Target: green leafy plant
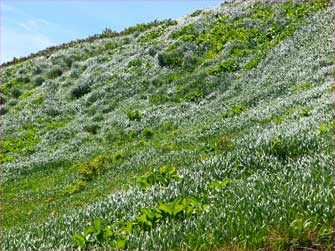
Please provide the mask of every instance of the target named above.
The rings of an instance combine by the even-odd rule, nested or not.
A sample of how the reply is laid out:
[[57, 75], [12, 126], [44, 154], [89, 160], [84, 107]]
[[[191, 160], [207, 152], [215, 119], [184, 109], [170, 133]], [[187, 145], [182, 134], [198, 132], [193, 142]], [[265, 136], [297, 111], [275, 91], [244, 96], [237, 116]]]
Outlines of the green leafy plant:
[[142, 132], [143, 137], [147, 139], [149, 139], [153, 137], [154, 133], [154, 131], [152, 129], [148, 128], [144, 128]]
[[136, 110], [134, 111], [128, 111], [127, 114], [129, 120], [134, 121], [140, 121], [142, 117], [140, 111]]
[[136, 67], [140, 67], [142, 64], [142, 60], [138, 58], [136, 59], [135, 59], [131, 61], [128, 63], [128, 67], [133, 67], [131, 66]]
[[84, 181], [87, 181], [92, 179], [97, 176], [101, 175], [103, 172], [107, 170], [110, 160], [109, 158], [103, 155], [98, 155], [92, 160], [81, 163], [78, 167], [78, 171], [79, 175], [81, 175]]
[[208, 73], [211, 75], [215, 75], [224, 73], [228, 73], [238, 71], [240, 68], [239, 64], [235, 61], [233, 60], [229, 60], [227, 61], [221, 62], [219, 65], [211, 69], [210, 69]]
[[49, 70], [46, 75], [48, 77], [46, 78], [53, 79], [54, 79], [62, 75], [63, 73], [62, 69], [60, 68], [52, 68], [54, 69]]
[[293, 89], [296, 91], [306, 89], [311, 88], [312, 85], [310, 83], [304, 82], [299, 85], [293, 86]]
[[87, 184], [85, 181], [81, 180], [80, 180], [75, 183], [75, 184], [67, 186], [64, 191], [64, 194], [67, 195], [71, 195], [79, 192], [82, 191]]
[[241, 103], [239, 104], [237, 104], [233, 105], [231, 109], [232, 113], [236, 115], [241, 113], [247, 109], [246, 105], [245, 105]]
[[89, 83], [82, 83], [76, 86], [71, 90], [70, 94], [72, 98], [79, 98], [87, 94], [91, 91], [91, 85], [90, 87]]
[[161, 67], [177, 67], [182, 65], [184, 54], [181, 52], [177, 50], [173, 50], [175, 51], [167, 52], [166, 52], [158, 54], [158, 62]]
[[219, 190], [224, 189], [230, 182], [230, 180], [229, 179], [225, 179], [221, 181], [214, 180], [210, 181], [210, 188], [215, 188], [213, 189]]
[[153, 169], [149, 170], [145, 175], [141, 176], [139, 176], [136, 180], [142, 189], [145, 189], [155, 184], [160, 184], [166, 187], [171, 180], [177, 180], [177, 182], [180, 178], [178, 175], [175, 167], [162, 166], [159, 170]]

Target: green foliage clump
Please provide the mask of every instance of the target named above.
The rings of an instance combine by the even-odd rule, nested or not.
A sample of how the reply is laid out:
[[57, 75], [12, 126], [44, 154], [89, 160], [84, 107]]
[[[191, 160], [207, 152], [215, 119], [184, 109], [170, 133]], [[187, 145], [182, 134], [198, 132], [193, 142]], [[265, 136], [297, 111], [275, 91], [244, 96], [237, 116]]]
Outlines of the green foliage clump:
[[272, 229], [267, 237], [267, 247], [271, 250], [296, 250], [302, 247], [310, 247], [311, 249], [322, 250], [331, 250], [326, 248], [325, 247], [325, 243], [331, 243], [333, 240], [333, 235], [334, 231], [332, 226], [328, 226], [319, 223], [318, 219], [314, 218], [309, 218], [307, 219], [300, 216], [296, 216], [296, 218], [290, 222], [285, 228], [276, 226]]
[[189, 16], [194, 17], [199, 16], [202, 12], [202, 10], [197, 10], [195, 11]]
[[308, 117], [310, 114], [310, 109], [308, 108], [303, 108], [301, 114], [303, 117]]
[[11, 95], [11, 92], [13, 88], [19, 89], [18, 88], [22, 87], [22, 83], [20, 82], [16, 79], [15, 79], [13, 80], [12, 80], [8, 82], [3, 83], [1, 87], [0, 86], [0, 90], [1, 94], [6, 95]]
[[107, 170], [110, 159], [107, 157], [103, 155], [98, 155], [92, 160], [81, 163], [78, 167], [78, 174], [82, 176], [83, 180], [86, 181], [90, 180], [97, 176], [99, 176], [104, 172]]
[[33, 82], [35, 87], [42, 85], [45, 81], [45, 79], [43, 77], [39, 76], [37, 77], [33, 80]]
[[128, 111], [127, 114], [128, 119], [132, 121], [140, 121], [142, 117], [141, 113], [139, 112], [141, 111], [136, 110], [134, 111]]
[[158, 54], [158, 62], [161, 67], [177, 67], [182, 65], [183, 61], [184, 55], [181, 51], [175, 50], [174, 51], [168, 52], [166, 52]]
[[33, 90], [27, 90], [29, 91], [24, 92], [22, 96], [20, 98], [21, 101], [25, 101], [27, 99], [32, 95], [33, 95], [35, 91]]
[[21, 136], [17, 136], [9, 140], [2, 140], [0, 143], [1, 153], [3, 154], [14, 153], [19, 154], [23, 156], [26, 156], [31, 154], [35, 151], [35, 147], [40, 140], [37, 136], [38, 129], [37, 128], [33, 128], [28, 130]]
[[225, 179], [221, 181], [214, 180], [210, 181], [210, 188], [216, 189], [217, 190], [221, 190], [225, 188], [230, 182], [230, 180], [229, 179]]
[[67, 186], [64, 191], [64, 194], [67, 195], [71, 195], [79, 192], [82, 191], [87, 184], [87, 182], [82, 180], [80, 180], [75, 183], [75, 184]]
[[165, 32], [165, 28], [163, 27], [160, 28], [155, 30], [147, 34], [143, 37], [141, 39], [142, 42], [145, 42], [150, 41], [161, 36]]
[[311, 84], [306, 82], [304, 82], [298, 85], [294, 86], [293, 87], [293, 88], [295, 91], [307, 89], [311, 88]]
[[97, 134], [98, 130], [100, 129], [100, 125], [97, 123], [91, 123], [89, 124], [88, 124], [83, 127], [85, 131], [90, 133], [93, 134]]
[[15, 88], [11, 88], [10, 93], [11, 91], [11, 96], [15, 98], [19, 98], [22, 94], [22, 91], [20, 89], [13, 87]]
[[140, 67], [142, 64], [142, 60], [138, 58], [136, 59], [135, 59], [131, 61], [128, 63], [128, 67], [133, 67], [131, 66], [136, 67]]
[[324, 124], [320, 124], [319, 129], [320, 132], [322, 133], [326, 133], [328, 131], [329, 127], [328, 126]]
[[171, 36], [172, 39], [176, 39], [178, 38], [185, 42], [189, 41], [193, 41], [195, 40], [197, 36], [196, 30], [196, 26], [193, 22], [192, 24], [187, 25], [183, 27], [178, 31], [172, 33]]
[[241, 103], [240, 104], [236, 104], [232, 106], [231, 111], [232, 113], [236, 115], [241, 113], [247, 109], [246, 105], [245, 105]]
[[219, 150], [223, 151], [227, 151], [231, 150], [234, 146], [235, 145], [233, 141], [230, 137], [226, 135], [223, 135], [219, 137], [216, 143], [216, 148]]
[[170, 181], [173, 180], [178, 180], [181, 178], [177, 175], [176, 168], [174, 167], [163, 166], [158, 170], [152, 169], [144, 175], [137, 178], [137, 183], [142, 187], [140, 188], [145, 189], [155, 184], [160, 184], [164, 186], [167, 186]]
[[154, 131], [150, 128], [144, 128], [142, 131], [142, 133], [143, 137], [144, 137], [148, 139], [152, 138], [154, 134]]
[[113, 162], [116, 162], [121, 161], [126, 158], [127, 154], [125, 152], [121, 151], [121, 152], [116, 153], [113, 158]]
[[162, 127], [163, 131], [170, 131], [178, 128], [179, 127], [172, 122], [166, 122], [162, 124]]
[[177, 24], [177, 22], [171, 19], [167, 19], [167, 20], [160, 21], [156, 20], [153, 21], [145, 24], [138, 24], [134, 26], [126, 28], [125, 30], [120, 33], [127, 35], [135, 33], [141, 33], [150, 29], [154, 27], [158, 27], [159, 25], [172, 26]]
[[228, 73], [238, 71], [240, 68], [239, 64], [235, 61], [233, 60], [229, 60], [227, 61], [221, 62], [219, 65], [211, 69], [210, 69], [208, 73], [211, 75], [214, 75], [224, 73]]
[[136, 217], [134, 221], [126, 222], [118, 222], [112, 225], [103, 226], [100, 219], [95, 219], [90, 227], [86, 228], [83, 232], [73, 235], [73, 242], [74, 240], [73, 248], [90, 249], [98, 247], [103, 243], [109, 243], [110, 248], [119, 250], [119, 248], [123, 250], [127, 248], [127, 240], [135, 228], [137, 228], [143, 231], [149, 231], [156, 225], [169, 219], [172, 220], [182, 220], [188, 217], [196, 214], [204, 210], [206, 207], [202, 205], [196, 198], [192, 197], [180, 198], [182, 197], [178, 197], [168, 203], [159, 202], [157, 206], [153, 208], [141, 208], [141, 213]]
[[82, 83], [78, 85], [71, 90], [70, 94], [72, 98], [77, 98], [77, 99], [87, 94], [91, 91], [91, 85], [90, 87], [89, 83]]
[[62, 75], [63, 73], [62, 69], [57, 67], [55, 68], [54, 68], [48, 71], [46, 75], [48, 77], [46, 78], [53, 79], [54, 79]]

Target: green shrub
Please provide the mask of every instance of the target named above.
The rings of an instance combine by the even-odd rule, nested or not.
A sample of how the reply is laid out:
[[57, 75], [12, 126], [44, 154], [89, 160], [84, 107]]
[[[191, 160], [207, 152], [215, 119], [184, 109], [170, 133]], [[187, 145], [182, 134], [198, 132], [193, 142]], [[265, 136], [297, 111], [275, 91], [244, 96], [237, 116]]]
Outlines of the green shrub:
[[137, 110], [135, 111], [128, 111], [127, 114], [128, 119], [132, 121], [140, 121], [142, 117], [141, 113]]
[[312, 86], [310, 83], [304, 82], [299, 85], [293, 86], [293, 88], [295, 91], [307, 89], [311, 88]]
[[284, 118], [282, 117], [276, 117], [274, 120], [275, 123], [277, 124], [281, 124], [284, 120]]
[[46, 74], [47, 78], [52, 79], [54, 79], [62, 75], [63, 73], [61, 68], [54, 68], [52, 69]]
[[22, 91], [20, 89], [13, 87], [15, 88], [11, 88], [10, 92], [11, 90], [11, 95], [15, 98], [17, 98], [21, 96], [22, 95]]
[[149, 102], [153, 104], [160, 104], [165, 103], [169, 101], [169, 97], [165, 94], [164, 93], [160, 94], [152, 95], [149, 97]]
[[197, 10], [195, 11], [189, 16], [194, 17], [199, 16], [202, 12], [202, 10]]
[[126, 153], [122, 151], [123, 152], [119, 152], [115, 154], [113, 158], [113, 162], [117, 162], [122, 160], [126, 158]]
[[45, 79], [43, 77], [39, 76], [33, 80], [34, 86], [35, 87], [42, 85], [45, 81]]
[[179, 127], [172, 122], [166, 122], [162, 124], [162, 127], [163, 131], [170, 131], [178, 128]]
[[147, 34], [143, 37], [142, 37], [140, 41], [145, 42], [152, 40], [159, 37], [163, 34], [164, 34], [165, 29], [166, 28], [162, 27], [160, 28], [159, 28]]
[[329, 129], [327, 125], [323, 124], [320, 124], [319, 129], [320, 132], [322, 133], [326, 133], [328, 130]]
[[142, 187], [140, 188], [145, 189], [155, 184], [160, 184], [164, 186], [167, 186], [170, 181], [173, 180], [178, 180], [181, 178], [177, 175], [176, 168], [174, 167], [163, 166], [158, 170], [152, 169], [144, 175], [137, 178], [137, 183]]
[[35, 128], [27, 130], [22, 136], [16, 136], [16, 137], [9, 140], [4, 140], [0, 141], [0, 149], [2, 153], [15, 153], [19, 154], [23, 156], [27, 156], [31, 154], [35, 151], [35, 147], [39, 141], [40, 140], [37, 136], [38, 129], [36, 128]]
[[195, 89], [185, 94], [181, 100], [181, 101], [185, 100], [186, 101], [190, 101], [194, 102], [199, 100], [203, 95], [201, 91], [197, 89]]
[[152, 138], [154, 134], [153, 130], [149, 128], [144, 128], [142, 132], [143, 137], [147, 138], [148, 139]]
[[23, 83], [30, 83], [30, 78], [26, 76], [24, 77], [17, 78], [17, 81]]
[[100, 129], [100, 125], [96, 123], [92, 123], [92, 124], [85, 125], [84, 128], [85, 131], [90, 133], [93, 134], [97, 134], [98, 130]]
[[75, 184], [67, 186], [64, 191], [64, 194], [67, 195], [71, 195], [79, 192], [82, 191], [87, 184], [88, 183], [82, 180], [80, 180], [75, 183]]
[[216, 146], [217, 149], [222, 151], [226, 151], [230, 150], [234, 147], [234, 143], [232, 139], [229, 136], [223, 135], [224, 136], [220, 136], [217, 141]]
[[158, 62], [161, 67], [174, 67], [181, 66], [183, 61], [184, 54], [182, 52], [178, 51], [171, 51], [173, 52], [168, 52], [160, 53], [158, 56]]
[[71, 90], [70, 94], [72, 98], [79, 98], [87, 94], [91, 91], [91, 85], [90, 87], [89, 83], [82, 83], [75, 87]]
[[244, 104], [240, 103], [242, 104], [236, 104], [232, 106], [231, 110], [233, 114], [237, 114], [236, 115], [241, 113], [247, 109], [247, 108]]
[[136, 67], [140, 67], [142, 64], [142, 60], [138, 58], [136, 59], [135, 59], [131, 61], [128, 63], [128, 67], [132, 67], [132, 66]]
[[211, 69], [210, 69], [208, 73], [211, 75], [215, 75], [223, 73], [228, 73], [238, 71], [240, 68], [238, 62], [233, 60], [230, 60], [222, 62], [219, 65]]
[[193, 22], [192, 24], [187, 25], [183, 27], [178, 31], [174, 32], [171, 34], [171, 38], [174, 39], [180, 38], [181, 40], [185, 42], [187, 41], [191, 41], [195, 40], [197, 36], [196, 30], [196, 26]]
[[310, 109], [306, 108], [303, 108], [301, 114], [302, 116], [307, 117], [310, 115]]
[[108, 167], [108, 166], [110, 159], [107, 157], [103, 155], [97, 155], [93, 160], [87, 161], [79, 165], [78, 170], [79, 175], [81, 175], [84, 181], [90, 180], [97, 176], [101, 175], [104, 171], [105, 172]]
[[0, 109], [0, 115], [6, 115], [4, 114], [8, 113], [9, 110], [7, 106], [1, 106]]

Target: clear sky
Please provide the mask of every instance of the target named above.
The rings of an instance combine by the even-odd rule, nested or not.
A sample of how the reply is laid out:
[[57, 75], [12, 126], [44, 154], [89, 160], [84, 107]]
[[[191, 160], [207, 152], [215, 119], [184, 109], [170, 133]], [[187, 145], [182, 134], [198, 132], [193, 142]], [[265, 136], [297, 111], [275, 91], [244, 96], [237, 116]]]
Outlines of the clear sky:
[[44, 48], [99, 33], [106, 27], [116, 31], [120, 31], [127, 27], [140, 23], [145, 23], [156, 19], [161, 20], [169, 18], [175, 19], [190, 13], [196, 10], [216, 6], [224, 0], [116, 0], [0, 0], [1, 22], [1, 48], [0, 61], [5, 62], [10, 60], [14, 57], [26, 56], [31, 53], [36, 52]]

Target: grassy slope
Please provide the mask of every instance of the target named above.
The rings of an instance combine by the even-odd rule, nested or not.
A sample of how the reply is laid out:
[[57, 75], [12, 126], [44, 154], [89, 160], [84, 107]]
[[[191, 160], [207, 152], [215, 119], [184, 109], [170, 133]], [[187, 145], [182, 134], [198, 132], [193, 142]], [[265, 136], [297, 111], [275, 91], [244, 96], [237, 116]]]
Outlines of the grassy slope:
[[[181, 221], [177, 219], [165, 219], [146, 232], [138, 225], [127, 238], [127, 248], [157, 249], [198, 248], [283, 249], [309, 247], [331, 249], [333, 228], [333, 132], [332, 128], [333, 16], [331, 7], [317, 11], [317, 5], [275, 5], [226, 4], [218, 8], [178, 20], [178, 24], [167, 23], [142, 33], [85, 43], [55, 53], [49, 57], [39, 57], [2, 69], [2, 158], [3, 176], [2, 180], [4, 237], [1, 242], [1, 249], [29, 248], [38, 249], [68, 249], [72, 243], [72, 235], [85, 229], [95, 217], [101, 218], [105, 224], [134, 221], [141, 207], [155, 207], [159, 201], [169, 202], [178, 197], [195, 196], [205, 208]], [[164, 165], [175, 166], [182, 180], [170, 182], [164, 189], [159, 183], [143, 191], [136, 183], [136, 177], [144, 174], [150, 167], [159, 168]], [[220, 181], [229, 180], [228, 185], [220, 190], [212, 181]], [[103, 241], [92, 245], [107, 247], [110, 241]], [[136, 120], [136, 110], [141, 114]]]

